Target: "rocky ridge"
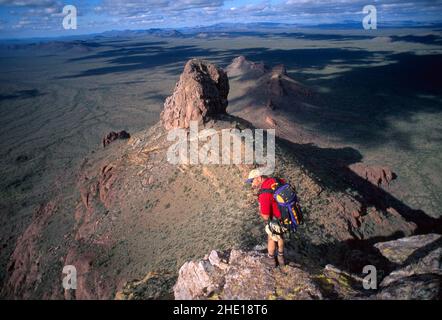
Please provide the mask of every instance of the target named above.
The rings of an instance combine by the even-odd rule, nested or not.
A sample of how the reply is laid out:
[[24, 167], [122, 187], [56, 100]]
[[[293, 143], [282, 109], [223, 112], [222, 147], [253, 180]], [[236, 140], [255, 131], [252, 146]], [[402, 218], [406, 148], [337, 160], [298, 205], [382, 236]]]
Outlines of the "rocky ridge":
[[[355, 155], [348, 149], [327, 149], [277, 138], [275, 175], [286, 177], [296, 188], [306, 217], [306, 223], [287, 246], [288, 259], [298, 265], [270, 271], [262, 262], [262, 252], [251, 249], [266, 242], [257, 211], [256, 196], [242, 183], [253, 165], [208, 165], [172, 164], [167, 161], [167, 151], [174, 142], [167, 139], [169, 129], [187, 128], [190, 120], [197, 120], [203, 129], [213, 129], [211, 139], [226, 129], [254, 129], [254, 123], [226, 113], [229, 84], [225, 72], [210, 63], [194, 59], [187, 63], [172, 96], [166, 100], [160, 123], [147, 130], [132, 134], [128, 140], [115, 141], [84, 160], [78, 179], [78, 197], [69, 217], [74, 221], [71, 226], [63, 215], [55, 214], [57, 205], [42, 206], [26, 234], [19, 239], [9, 264], [10, 272], [1, 296], [19, 298], [97, 299], [121, 298], [171, 298], [177, 270], [182, 266], [174, 292], [177, 298], [247, 298], [240, 288], [242, 282], [250, 284], [251, 279], [240, 273], [246, 264], [252, 265], [261, 276], [263, 292], [259, 287], [253, 293], [253, 297], [268, 298], [335, 298], [358, 297], [352, 286], [335, 294], [327, 294], [316, 281], [323, 273], [360, 276], [363, 265], [377, 265], [381, 274], [393, 276], [392, 271], [399, 269], [373, 247], [374, 243], [398, 238], [429, 230], [434, 221], [422, 222], [418, 212], [399, 202], [367, 179], [355, 178], [345, 159]], [[78, 288], [74, 295], [60, 288], [63, 265], [75, 265], [78, 271]], [[279, 67], [263, 75], [263, 84], [274, 78], [277, 84], [287, 78], [285, 68]], [[197, 269], [211, 285], [195, 284], [186, 274]], [[65, 240], [56, 246], [42, 245], [42, 240], [50, 234]], [[73, 195], [61, 195], [53, 200], [59, 204]], [[201, 260], [202, 256], [214, 248], [218, 251]], [[66, 225], [63, 229], [50, 228], [55, 223]], [[411, 274], [407, 264], [399, 274]], [[296, 293], [291, 292], [292, 286], [305, 288]], [[422, 286], [434, 280], [420, 279]], [[212, 270], [223, 271], [215, 273], [221, 278], [213, 278]], [[418, 260], [417, 266], [432, 264]], [[429, 277], [425, 274], [412, 274], [417, 277]], [[51, 257], [51, 261], [43, 261], [41, 257]], [[208, 137], [197, 137], [202, 143]], [[142, 288], [146, 284], [150, 287], [147, 291]], [[330, 263], [335, 267], [323, 268]], [[391, 297], [393, 288], [388, 284]]]
[[[376, 288], [364, 287], [364, 282], [367, 287], [371, 284], [372, 279], [364, 280], [363, 276], [346, 272], [332, 265], [327, 265], [316, 274], [306, 270], [304, 266], [292, 262], [285, 266], [276, 269], [269, 264], [264, 252], [256, 251], [249, 251], [233, 250], [222, 252], [213, 250], [210, 254], [205, 256], [202, 260], [186, 262], [179, 270], [178, 278], [174, 286], [167, 290], [164, 286], [161, 292], [173, 293], [175, 299], [184, 300], [206, 299], [215, 300], [267, 300], [312, 300], [335, 299], [397, 299], [401, 300], [422, 299], [440, 299], [442, 294], [441, 288], [442, 272], [441, 262], [442, 254], [441, 242], [442, 236], [435, 234], [429, 234], [409, 237], [387, 242], [380, 242], [374, 246], [393, 264], [402, 261], [398, 268], [383, 278], [381, 282], [376, 279]], [[148, 299], [154, 285], [146, 281], [137, 282], [136, 290], [137, 296], [131, 295], [126, 288], [124, 297], [128, 299], [138, 298], [143, 299]], [[415, 256], [410, 259], [413, 252]], [[421, 252], [416, 255], [416, 250]]]

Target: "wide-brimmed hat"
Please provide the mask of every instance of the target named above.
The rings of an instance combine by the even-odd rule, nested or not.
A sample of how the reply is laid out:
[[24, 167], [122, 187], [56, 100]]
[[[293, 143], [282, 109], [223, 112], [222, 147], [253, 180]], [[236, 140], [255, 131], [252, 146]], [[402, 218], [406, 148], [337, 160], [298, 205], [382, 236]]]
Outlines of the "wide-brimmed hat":
[[259, 177], [264, 175], [264, 170], [261, 168], [258, 168], [251, 170], [248, 176], [248, 179], [244, 182], [248, 183], [252, 183], [255, 178]]

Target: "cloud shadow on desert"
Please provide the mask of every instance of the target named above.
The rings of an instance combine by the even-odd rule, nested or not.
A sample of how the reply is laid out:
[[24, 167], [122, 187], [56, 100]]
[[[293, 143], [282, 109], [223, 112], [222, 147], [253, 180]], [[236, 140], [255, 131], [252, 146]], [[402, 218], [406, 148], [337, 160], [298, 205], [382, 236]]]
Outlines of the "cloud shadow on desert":
[[1, 101], [12, 100], [19, 100], [33, 98], [45, 95], [45, 93], [41, 93], [39, 90], [35, 89], [31, 89], [29, 90], [20, 90], [13, 93], [4, 95], [0, 94], [0, 103]]
[[172, 47], [164, 47], [155, 45], [153, 46], [142, 46], [114, 49], [108, 50], [91, 56], [87, 56], [73, 59], [67, 62], [86, 60], [108, 59], [102, 62], [107, 66], [96, 68], [88, 69], [76, 74], [59, 77], [58, 79], [65, 79], [104, 75], [141, 70], [146, 70], [150, 68], [161, 67], [171, 65], [174, 71], [168, 70], [169, 73], [178, 73], [186, 61], [192, 58], [210, 56], [210, 50], [201, 49], [195, 46], [187, 45]]

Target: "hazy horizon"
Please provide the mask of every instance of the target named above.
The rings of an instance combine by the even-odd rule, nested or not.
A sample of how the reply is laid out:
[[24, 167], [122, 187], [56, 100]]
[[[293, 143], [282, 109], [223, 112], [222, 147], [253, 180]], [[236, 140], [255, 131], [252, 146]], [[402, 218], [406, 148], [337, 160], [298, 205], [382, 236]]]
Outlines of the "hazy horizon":
[[[413, 1], [403, 2], [399, 0], [371, 1], [360, 0], [352, 1], [339, 1], [307, 0], [303, 1], [285, 0], [252, 1], [248, 0], [184, 0], [180, 1], [158, 0], [95, 0], [91, 1], [77, 0], [66, 2], [55, 0], [0, 0], [0, 39], [76, 36], [94, 34], [114, 30], [135, 30], [155, 28], [168, 29], [179, 29], [227, 23], [278, 23], [305, 26], [353, 23], [361, 22], [364, 17], [363, 8], [367, 5], [375, 5], [377, 12], [377, 20], [380, 27], [388, 25], [403, 26], [416, 26], [427, 25], [441, 22], [440, 16], [442, 1], [436, 0]], [[77, 11], [77, 30], [67, 30], [63, 29], [63, 8], [67, 5], [74, 5]]]

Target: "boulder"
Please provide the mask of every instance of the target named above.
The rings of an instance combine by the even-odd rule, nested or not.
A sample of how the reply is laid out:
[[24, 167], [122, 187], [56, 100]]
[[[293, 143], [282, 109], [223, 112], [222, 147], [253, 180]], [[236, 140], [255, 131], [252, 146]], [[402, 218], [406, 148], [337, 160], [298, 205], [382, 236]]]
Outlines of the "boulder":
[[175, 299], [212, 299], [245, 300], [254, 299], [258, 300], [269, 299], [322, 299], [323, 297], [319, 288], [309, 273], [295, 266], [286, 266], [275, 269], [269, 261], [265, 253], [254, 251], [231, 250], [223, 253], [213, 250], [210, 255], [199, 261], [186, 262], [180, 269], [177, 282], [174, 287]]
[[420, 275], [416, 275], [399, 279], [375, 295], [375, 299], [384, 300], [438, 300], [442, 298], [441, 290], [442, 276], [439, 276], [431, 274], [424, 274]]
[[[442, 276], [442, 269], [441, 265], [442, 257], [442, 236], [437, 234], [428, 234], [424, 235], [420, 235], [403, 238], [397, 240], [379, 243], [375, 245], [384, 256], [391, 261], [402, 266], [391, 273], [382, 280], [380, 286], [384, 288], [391, 286], [397, 287], [401, 282], [405, 285], [411, 285], [411, 281], [417, 279], [421, 282], [421, 278], [416, 276], [427, 275], [438, 277]], [[423, 283], [419, 282], [421, 287]]]
[[374, 299], [440, 299], [441, 295], [442, 271], [441, 265], [442, 251], [442, 236], [437, 234], [427, 234], [408, 237], [386, 242], [379, 243], [375, 245], [382, 255], [392, 262], [402, 266], [385, 277], [380, 284], [380, 292], [375, 295]]
[[111, 131], [113, 132], [108, 133], [102, 140], [103, 147], [105, 147], [111, 143], [112, 142], [118, 139], [128, 139], [130, 138], [130, 134], [127, 132], [123, 130], [124, 131], [117, 132]]
[[386, 277], [385, 277], [381, 283], [381, 287], [387, 286], [403, 278], [409, 277], [411, 276], [425, 274], [432, 274], [442, 276], [441, 260], [442, 254], [442, 248], [438, 248], [433, 250], [424, 257], [404, 267], [399, 269], [392, 272]]
[[224, 254], [221, 253], [215, 250], [212, 250], [212, 251], [208, 257], [209, 262], [214, 266], [224, 270], [228, 267], [228, 255]]
[[260, 300], [267, 299], [274, 294], [275, 286], [275, 280], [272, 267], [265, 260], [265, 254], [254, 252], [246, 252], [238, 250], [232, 250], [230, 260], [229, 267], [225, 276], [225, 281], [223, 299], [234, 300]]
[[202, 260], [197, 262], [193, 261], [186, 262], [180, 269], [177, 282], [173, 288], [175, 299], [180, 300], [191, 300], [208, 298], [208, 297], [216, 292], [220, 287], [222, 283], [222, 277], [220, 277], [220, 271], [217, 267], [213, 265], [207, 260]]
[[327, 296], [334, 297], [342, 299], [351, 299], [357, 296], [361, 295], [363, 279], [356, 275], [342, 270], [332, 265], [326, 265], [322, 273], [318, 278], [327, 292]]
[[436, 244], [442, 239], [442, 235], [436, 234], [426, 234], [424, 235], [419, 235], [407, 237], [396, 240], [378, 243], [374, 245], [380, 252], [381, 254], [393, 263], [402, 264], [414, 254], [417, 254], [420, 249]]
[[172, 95], [165, 100], [164, 109], [161, 114], [161, 120], [165, 129], [168, 130], [175, 128], [188, 128], [191, 121], [206, 122], [212, 117], [218, 114], [225, 114], [228, 103], [229, 84], [227, 74], [220, 68], [209, 62], [197, 59], [193, 59], [187, 62]]

